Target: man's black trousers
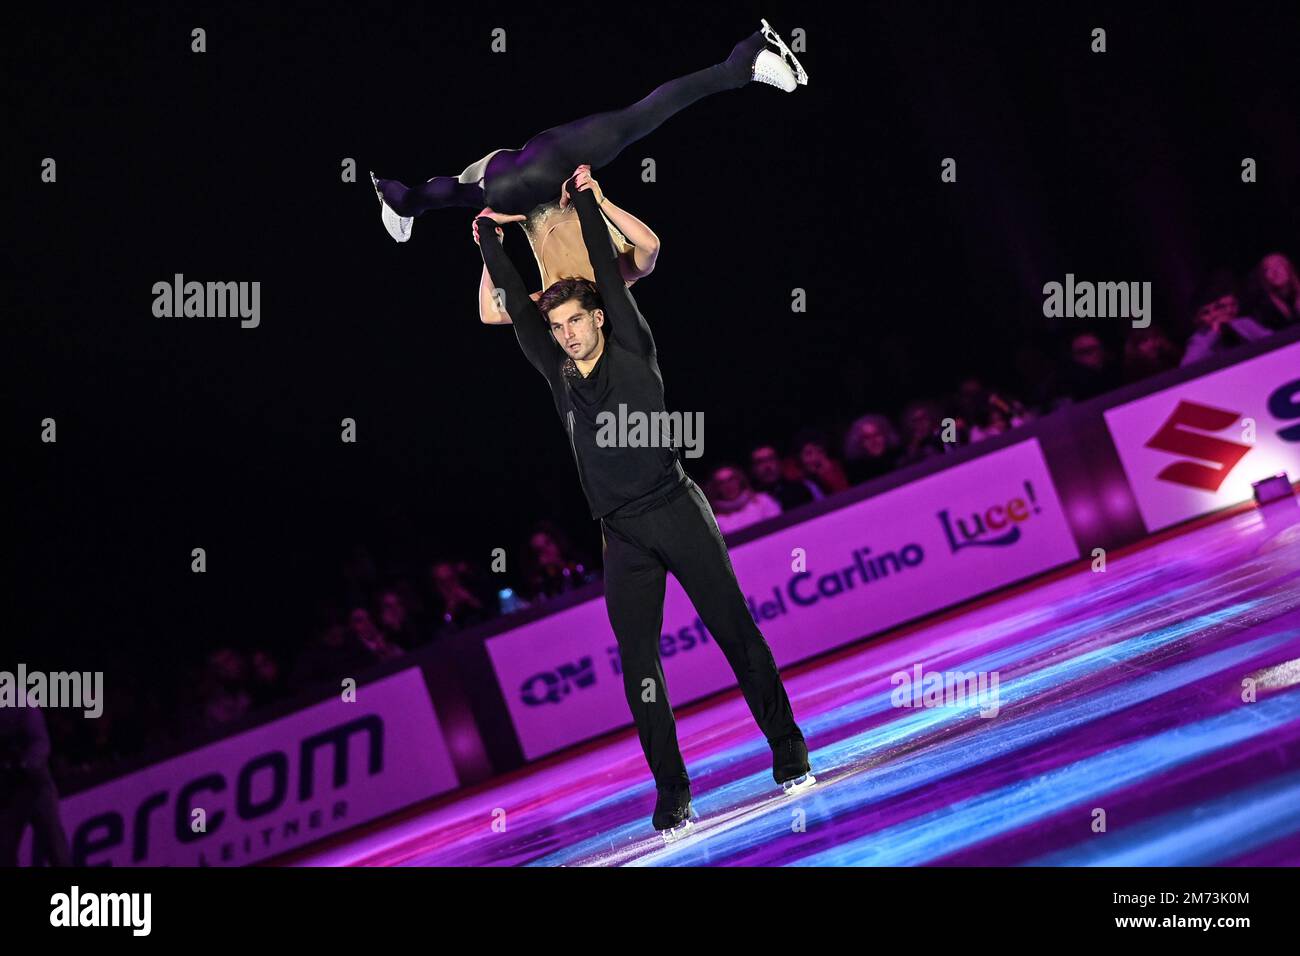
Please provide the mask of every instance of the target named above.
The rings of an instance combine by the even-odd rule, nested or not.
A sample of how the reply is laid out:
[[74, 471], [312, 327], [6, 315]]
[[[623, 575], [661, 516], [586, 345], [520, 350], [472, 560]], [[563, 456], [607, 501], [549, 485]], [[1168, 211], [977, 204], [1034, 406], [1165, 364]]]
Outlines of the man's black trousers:
[[755, 623], [737, 582], [724, 541], [704, 493], [687, 477], [686, 487], [652, 510], [630, 517], [603, 518], [605, 601], [620, 652], [626, 696], [646, 758], [658, 788], [686, 784], [689, 780], [679, 747], [660, 656], [666, 576], [670, 570], [688, 595], [706, 629], [727, 658], [756, 722], [770, 744], [786, 736], [801, 736], [770, 648]]

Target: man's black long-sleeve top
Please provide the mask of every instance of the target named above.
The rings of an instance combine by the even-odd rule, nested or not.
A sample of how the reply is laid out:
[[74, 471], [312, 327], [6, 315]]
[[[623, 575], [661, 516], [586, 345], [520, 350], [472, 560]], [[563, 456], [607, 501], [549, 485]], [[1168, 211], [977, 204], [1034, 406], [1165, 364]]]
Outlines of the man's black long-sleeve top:
[[[663, 496], [684, 484], [686, 477], [674, 448], [650, 446], [632, 447], [607, 442], [604, 448], [597, 441], [601, 413], [608, 413], [616, 424], [621, 414], [645, 413], [648, 423], [660, 421], [652, 415], [665, 412], [664, 390], [652, 333], [623, 280], [610, 236], [592, 190], [576, 191], [570, 179], [569, 194], [574, 203], [603, 306], [605, 342], [603, 352], [585, 378], [553, 338], [549, 326], [495, 235], [496, 224], [486, 217], [477, 220], [483, 260], [495, 288], [502, 291], [521, 351], [549, 383], [557, 412], [568, 435], [582, 486], [594, 518], [636, 514], [655, 506]], [[647, 424], [646, 436], [659, 432]]]

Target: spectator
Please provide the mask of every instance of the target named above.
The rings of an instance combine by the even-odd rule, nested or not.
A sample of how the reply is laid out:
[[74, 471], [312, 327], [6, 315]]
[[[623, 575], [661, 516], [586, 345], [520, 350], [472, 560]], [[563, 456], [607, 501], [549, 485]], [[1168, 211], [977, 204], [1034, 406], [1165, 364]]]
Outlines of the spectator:
[[901, 450], [901, 441], [894, 427], [884, 415], [867, 413], [852, 423], [846, 433], [844, 443], [844, 455], [846, 474], [852, 484], [860, 484], [887, 473], [897, 467]]
[[249, 690], [255, 707], [261, 707], [279, 698], [284, 693], [284, 683], [279, 663], [271, 653], [263, 649], [253, 650], [250, 660], [250, 679]]
[[741, 468], [730, 465], [725, 465], [715, 470], [707, 485], [706, 492], [713, 509], [719, 528], [724, 534], [781, 514], [781, 506], [774, 498], [764, 492], [754, 492]]
[[954, 427], [953, 442], [944, 442], [943, 410], [939, 404], [930, 400], [921, 400], [909, 403], [902, 411], [902, 422], [907, 435], [907, 444], [903, 459], [904, 463], [911, 464], [933, 456], [948, 453], [966, 442], [966, 435], [962, 429]]
[[1133, 329], [1127, 337], [1124, 354], [1124, 380], [1129, 383], [1177, 367], [1180, 359], [1179, 349], [1168, 337], [1161, 328], [1153, 324], [1143, 329]]
[[1252, 313], [1261, 324], [1276, 329], [1300, 321], [1300, 280], [1295, 267], [1287, 257], [1280, 253], [1272, 253], [1264, 257], [1251, 273], [1248, 282], [1248, 290]]
[[1238, 316], [1240, 299], [1235, 281], [1229, 272], [1220, 271], [1213, 274], [1200, 290], [1193, 303], [1196, 330], [1188, 341], [1185, 353], [1180, 364], [1186, 366], [1212, 355], [1228, 350], [1247, 341], [1255, 341], [1267, 337], [1271, 332], [1250, 317]]
[[1103, 342], [1095, 333], [1085, 331], [1074, 334], [1070, 341], [1070, 356], [1064, 376], [1065, 391], [1074, 401], [1083, 401], [1113, 390], [1122, 384], [1120, 373]]
[[431, 569], [431, 580], [435, 601], [434, 606], [439, 619], [439, 634], [449, 633], [464, 629], [488, 620], [491, 616], [483, 601], [464, 580], [470, 570], [465, 562], [453, 562], [448, 560], [437, 562]]
[[376, 588], [379, 576], [374, 560], [367, 545], [355, 545], [344, 564], [343, 575], [345, 588], [344, 599], [348, 606], [356, 606], [365, 604]]
[[243, 717], [252, 708], [252, 698], [248, 688], [248, 665], [244, 655], [231, 647], [223, 647], [209, 655], [199, 689], [202, 709], [201, 720], [203, 728], [212, 729], [229, 724]]
[[369, 662], [364, 650], [349, 630], [341, 622], [335, 621], [324, 627], [314, 641], [298, 657], [293, 675], [294, 686], [305, 687], [350, 675], [355, 671]]
[[1007, 399], [996, 393], [988, 393], [983, 408], [978, 412], [979, 416], [970, 429], [970, 442], [975, 443], [1004, 433], [1027, 422], [1032, 417], [1027, 409], [1016, 399]]
[[812, 501], [816, 495], [814, 489], [806, 480], [789, 478], [783, 474], [783, 463], [777, 448], [769, 443], [753, 448], [750, 457], [750, 476], [754, 490], [767, 494], [776, 500], [784, 512]]
[[353, 635], [365, 650], [377, 661], [387, 661], [403, 655], [403, 650], [388, 639], [384, 633], [374, 622], [368, 610], [359, 606], [353, 610], [350, 616], [351, 627]]
[[420, 643], [420, 634], [407, 609], [406, 604], [398, 590], [393, 587], [382, 592], [380, 598], [380, 627], [389, 642], [408, 650]]
[[522, 563], [527, 594], [530, 601], [543, 600], [580, 587], [595, 579], [587, 562], [582, 559], [561, 529], [550, 521], [542, 521], [535, 526], [524, 552]]
[[805, 475], [814, 482], [822, 495], [832, 495], [848, 488], [849, 483], [842, 464], [830, 454], [831, 444], [821, 432], [816, 430], [805, 430], [796, 436], [793, 445]]

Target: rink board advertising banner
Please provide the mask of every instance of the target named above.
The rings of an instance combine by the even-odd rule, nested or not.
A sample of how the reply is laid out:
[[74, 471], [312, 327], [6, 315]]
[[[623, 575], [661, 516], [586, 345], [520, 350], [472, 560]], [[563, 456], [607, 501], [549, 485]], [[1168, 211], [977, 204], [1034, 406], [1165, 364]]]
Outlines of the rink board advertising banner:
[[1296, 343], [1104, 412], [1105, 419], [1148, 530], [1152, 532], [1251, 499], [1253, 483], [1282, 471], [1294, 482], [1300, 475], [1300, 343]]
[[[1035, 438], [733, 548], [731, 556], [742, 590], [780, 666], [800, 660], [1078, 558], [1078, 551]], [[617, 646], [602, 599], [597, 598], [487, 640], [487, 647], [526, 757], [530, 760], [631, 722], [622, 683]], [[671, 701], [680, 705], [735, 684], [735, 677], [676, 580], [669, 575], [660, 647]]]
[[[87, 865], [241, 865], [265, 859], [459, 786], [421, 671], [413, 667], [357, 689], [355, 703], [334, 699], [62, 800], [61, 811], [75, 863]], [[20, 862], [32, 862], [32, 832], [29, 827], [20, 850]], [[195, 809], [204, 810], [207, 832], [194, 832]]]

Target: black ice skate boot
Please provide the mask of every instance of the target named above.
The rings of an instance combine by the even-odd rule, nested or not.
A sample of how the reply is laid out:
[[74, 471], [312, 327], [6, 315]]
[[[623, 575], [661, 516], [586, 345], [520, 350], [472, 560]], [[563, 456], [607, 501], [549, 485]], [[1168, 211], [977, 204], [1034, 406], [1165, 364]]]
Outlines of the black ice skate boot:
[[781, 739], [772, 744], [773, 760], [773, 776], [775, 781], [782, 786], [783, 791], [788, 794], [798, 793], [811, 787], [816, 783], [816, 779], [810, 771], [806, 742], [799, 734]]
[[658, 789], [658, 797], [652, 820], [653, 827], [661, 833], [665, 842], [670, 843], [681, 838], [692, 828], [694, 819], [698, 819], [698, 814], [692, 805], [689, 786], [675, 786]]

